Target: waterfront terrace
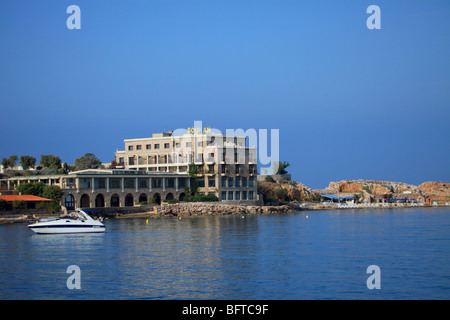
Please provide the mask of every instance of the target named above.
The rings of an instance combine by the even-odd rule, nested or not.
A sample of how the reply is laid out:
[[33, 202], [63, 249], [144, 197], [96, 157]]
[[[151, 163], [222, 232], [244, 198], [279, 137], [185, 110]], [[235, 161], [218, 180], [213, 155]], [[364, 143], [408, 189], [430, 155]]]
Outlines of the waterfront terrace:
[[182, 201], [186, 194], [186, 190], [190, 185], [190, 178], [188, 174], [168, 172], [148, 172], [137, 170], [95, 169], [87, 169], [89, 170], [76, 171], [65, 175], [29, 176], [23, 176], [13, 177], [6, 179], [0, 179], [0, 190], [1, 194], [12, 194], [17, 187], [22, 183], [29, 183], [42, 182], [47, 185], [55, 185], [60, 187], [64, 192], [61, 203], [69, 210], [84, 208], [119, 207], [130, 207], [145, 202], [152, 202], [158, 204], [165, 200], [175, 199]]

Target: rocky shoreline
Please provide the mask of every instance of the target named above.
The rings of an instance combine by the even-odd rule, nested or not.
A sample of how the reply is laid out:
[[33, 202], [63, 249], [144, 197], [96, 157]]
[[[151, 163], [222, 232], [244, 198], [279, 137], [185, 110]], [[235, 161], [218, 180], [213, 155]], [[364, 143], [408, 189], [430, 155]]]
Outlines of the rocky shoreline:
[[[281, 180], [272, 182], [258, 181], [258, 191], [264, 198], [266, 205], [254, 206], [228, 204], [217, 202], [184, 202], [172, 204], [150, 205], [115, 208], [92, 208], [105, 218], [165, 217], [180, 217], [210, 215], [237, 215], [254, 214], [285, 213], [306, 210], [324, 210], [380, 208], [428, 207], [445, 206], [450, 203], [450, 183], [440, 182], [425, 182], [418, 186], [397, 182], [366, 180], [345, 180], [337, 182], [331, 182], [327, 188], [322, 190], [313, 190], [298, 182]], [[0, 223], [30, 222], [42, 218], [59, 217], [61, 212], [51, 213], [44, 211], [11, 214], [0, 212]], [[358, 199], [359, 204], [349, 205], [344, 205], [322, 202], [318, 202], [320, 193], [331, 193], [343, 196], [353, 195]], [[382, 203], [378, 202], [381, 197], [400, 198], [413, 198], [421, 204]], [[278, 201], [284, 203], [283, 205], [267, 205], [270, 204], [277, 204]]]
[[[104, 218], [113, 219], [146, 218], [177, 217], [203, 216], [214, 215], [241, 215], [264, 214], [275, 214], [305, 211], [331, 210], [364, 209], [393, 209], [397, 208], [428, 207], [439, 207], [434, 205], [410, 206], [398, 205], [392, 204], [388, 206], [376, 205], [365, 205], [345, 206], [329, 203], [316, 203], [307, 202], [303, 203], [291, 203], [286, 205], [276, 206], [256, 206], [234, 205], [215, 203], [186, 203], [166, 204], [144, 208], [140, 211], [129, 211], [124, 208], [118, 208], [115, 211], [107, 213], [105, 212], [101, 214]], [[0, 215], [0, 224], [11, 223], [20, 223], [29, 222], [43, 218], [54, 217], [59, 217], [61, 213], [39, 213], [35, 214]]]
[[154, 206], [152, 211], [126, 214], [117, 214], [111, 218], [123, 218], [146, 217], [158, 217], [171, 216], [182, 217], [193, 216], [216, 215], [241, 215], [252, 214], [275, 213], [284, 213], [298, 211], [298, 209], [291, 205], [273, 206], [256, 206], [236, 205], [232, 205], [217, 203], [195, 203], [187, 203], [165, 204], [158, 206]]

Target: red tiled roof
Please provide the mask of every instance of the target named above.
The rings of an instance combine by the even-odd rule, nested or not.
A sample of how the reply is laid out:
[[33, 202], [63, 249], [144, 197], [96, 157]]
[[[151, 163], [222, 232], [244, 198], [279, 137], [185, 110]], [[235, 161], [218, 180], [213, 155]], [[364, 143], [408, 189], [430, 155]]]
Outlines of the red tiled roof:
[[52, 201], [52, 200], [45, 198], [40, 197], [32, 195], [0, 195], [0, 199], [7, 200], [5, 201], [12, 202], [17, 200], [30, 201], [38, 202], [43, 201]]

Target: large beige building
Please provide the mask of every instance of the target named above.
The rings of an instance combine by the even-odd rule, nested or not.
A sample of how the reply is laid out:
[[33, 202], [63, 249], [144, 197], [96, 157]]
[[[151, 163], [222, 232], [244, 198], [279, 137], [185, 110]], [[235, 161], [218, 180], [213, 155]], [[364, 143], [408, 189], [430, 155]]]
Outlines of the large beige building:
[[126, 150], [116, 151], [115, 159], [119, 169], [120, 168], [152, 172], [179, 173], [190, 173], [191, 177], [198, 180], [198, 194], [215, 194], [220, 200], [225, 201], [253, 202], [258, 200], [257, 189], [257, 164], [256, 147], [247, 147], [247, 136], [232, 136], [219, 133], [189, 133], [181, 135], [176, 135], [172, 132], [165, 133], [154, 133], [151, 138], [131, 139], [124, 140]]

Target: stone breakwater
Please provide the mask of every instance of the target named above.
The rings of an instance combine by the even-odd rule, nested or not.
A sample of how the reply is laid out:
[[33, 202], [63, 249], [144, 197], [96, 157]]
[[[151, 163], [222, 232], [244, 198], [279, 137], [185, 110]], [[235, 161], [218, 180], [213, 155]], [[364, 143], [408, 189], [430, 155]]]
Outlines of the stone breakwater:
[[153, 213], [155, 213], [159, 216], [187, 216], [210, 215], [231, 215], [248, 214], [271, 213], [278, 213], [291, 212], [296, 211], [292, 207], [287, 205], [279, 206], [255, 206], [233, 205], [214, 203], [178, 203], [176, 204], [170, 204], [158, 206], [155, 206]]

